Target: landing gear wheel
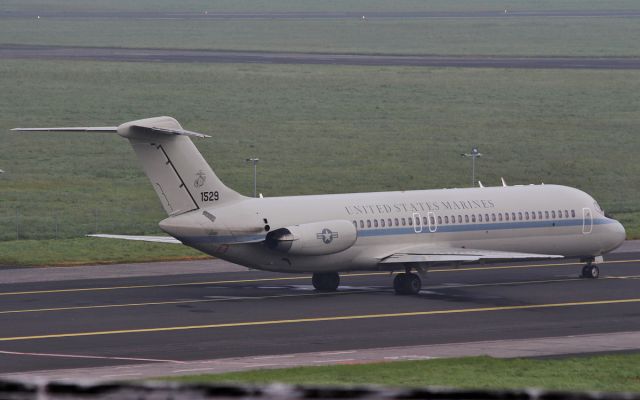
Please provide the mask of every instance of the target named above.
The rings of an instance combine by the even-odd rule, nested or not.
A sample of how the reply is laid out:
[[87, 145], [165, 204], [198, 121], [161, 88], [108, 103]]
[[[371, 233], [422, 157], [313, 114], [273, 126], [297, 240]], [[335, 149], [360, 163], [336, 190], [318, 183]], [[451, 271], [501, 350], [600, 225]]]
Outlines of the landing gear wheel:
[[340, 282], [340, 278], [338, 273], [334, 272], [328, 272], [326, 273], [314, 273], [312, 277], [312, 283], [315, 289], [319, 291], [328, 292], [336, 291], [338, 287]]
[[582, 272], [582, 276], [583, 278], [596, 279], [599, 277], [599, 268], [594, 264], [588, 264], [583, 267]]
[[395, 276], [394, 283], [394, 289], [396, 294], [401, 295], [414, 295], [419, 293], [421, 288], [421, 280], [419, 276], [413, 273], [401, 273]]

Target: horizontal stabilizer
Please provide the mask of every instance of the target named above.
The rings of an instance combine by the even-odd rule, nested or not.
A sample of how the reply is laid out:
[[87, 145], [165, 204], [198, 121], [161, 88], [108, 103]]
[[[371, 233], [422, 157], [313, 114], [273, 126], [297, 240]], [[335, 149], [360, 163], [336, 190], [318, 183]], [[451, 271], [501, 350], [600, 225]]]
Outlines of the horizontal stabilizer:
[[10, 131], [21, 131], [25, 132], [34, 131], [40, 131], [63, 132], [111, 132], [116, 133], [119, 127], [110, 126], [112, 127], [56, 127], [34, 128], [14, 128]]
[[150, 242], [159, 243], [182, 244], [179, 240], [169, 236], [146, 236], [124, 235], [102, 234], [90, 234], [89, 237], [116, 239]]
[[99, 132], [124, 133], [128, 130], [150, 133], [160, 133], [168, 135], [172, 135], [185, 136], [199, 138], [209, 138], [209, 135], [177, 128], [168, 128], [151, 125], [133, 124], [135, 125], [124, 124], [119, 127], [112, 126], [102, 127], [54, 127], [32, 128], [17, 128], [11, 129], [11, 131], [20, 132], [41, 132], [45, 131], [54, 132]]
[[180, 129], [169, 129], [157, 127], [153, 127], [134, 125], [129, 128], [144, 130], [147, 130], [153, 132], [157, 132], [172, 135], [186, 136], [200, 138], [207, 138], [211, 137], [211, 136], [191, 131]]
[[412, 248], [404, 249], [388, 256], [383, 258], [380, 263], [393, 263], [464, 263], [480, 261], [519, 261], [537, 259], [552, 259], [563, 258], [563, 256], [546, 254], [511, 252], [475, 249], [453, 248], [435, 248], [424, 246], [417, 246]]

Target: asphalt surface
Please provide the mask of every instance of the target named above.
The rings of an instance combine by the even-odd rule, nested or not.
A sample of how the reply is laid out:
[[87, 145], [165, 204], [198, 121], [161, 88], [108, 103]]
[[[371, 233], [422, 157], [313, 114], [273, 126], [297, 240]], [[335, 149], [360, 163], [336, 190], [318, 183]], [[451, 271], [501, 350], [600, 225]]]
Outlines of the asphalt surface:
[[[364, 349], [434, 345], [458, 347], [460, 343], [547, 338], [565, 338], [575, 335], [597, 335], [599, 341], [595, 346], [562, 347], [554, 352], [585, 352], [615, 350], [613, 338], [623, 332], [632, 335], [626, 339], [640, 346], [640, 251], [612, 254], [601, 268], [601, 280], [579, 279], [581, 264], [569, 261], [546, 263], [520, 263], [496, 266], [478, 265], [456, 269], [439, 268], [429, 272], [429, 280], [419, 296], [395, 296], [390, 287], [392, 279], [387, 273], [344, 274], [340, 291], [333, 293], [315, 293], [306, 275], [287, 275], [241, 270], [226, 272], [163, 274], [141, 276], [46, 280], [0, 284], [0, 374], [31, 371], [112, 366], [116, 370], [143, 363], [182, 364], [196, 360], [216, 360], [237, 357], [272, 358], [267, 364], [293, 353], [321, 352], [326, 363], [350, 358], [339, 354]], [[17, 270], [5, 270], [0, 275], [11, 276]], [[262, 366], [254, 361], [252, 367]]]
[[205, 10], [197, 12], [173, 11], [89, 11], [21, 10], [12, 11], [8, 10], [0, 11], [0, 18], [36, 18], [91, 19], [173, 20], [190, 20], [263, 19], [360, 19], [364, 16], [368, 19], [407, 19], [426, 18], [430, 19], [445, 18], [484, 18], [549, 17], [573, 18], [610, 17], [635, 18], [640, 17], [640, 10], [530, 10], [501, 9], [497, 10], [477, 11], [452, 11], [374, 12], [365, 10], [348, 12], [336, 12], [276, 11], [217, 12]]
[[640, 69], [640, 57], [595, 57], [495, 56], [410, 55], [380, 54], [376, 55], [358, 54], [273, 52], [166, 49], [135, 48], [91, 47], [29, 45], [0, 45], [0, 59], [88, 60], [95, 61], [127, 62], [196, 63], [238, 63], [283, 64], [346, 65], [373, 66], [455, 67], [476, 68], [594, 69], [616, 69], [621, 70]]

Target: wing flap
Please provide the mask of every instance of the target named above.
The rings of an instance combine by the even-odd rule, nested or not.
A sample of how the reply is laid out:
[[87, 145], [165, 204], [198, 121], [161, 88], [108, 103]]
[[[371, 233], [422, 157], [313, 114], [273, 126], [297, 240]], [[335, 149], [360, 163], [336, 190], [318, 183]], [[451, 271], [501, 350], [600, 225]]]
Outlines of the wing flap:
[[439, 248], [417, 247], [403, 250], [384, 257], [380, 262], [385, 264], [396, 263], [435, 263], [458, 262], [493, 261], [507, 261], [511, 260], [516, 261], [536, 259], [551, 259], [564, 258], [560, 255], [498, 251], [475, 249], [449, 248]]

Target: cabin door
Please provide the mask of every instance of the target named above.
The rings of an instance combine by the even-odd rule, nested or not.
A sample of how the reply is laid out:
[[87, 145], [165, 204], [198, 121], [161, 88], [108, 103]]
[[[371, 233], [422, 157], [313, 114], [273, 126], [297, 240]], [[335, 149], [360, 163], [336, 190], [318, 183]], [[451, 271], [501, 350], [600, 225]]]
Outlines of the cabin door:
[[582, 233], [585, 234], [589, 234], [592, 232], [593, 224], [593, 220], [592, 213], [590, 208], [583, 208], [583, 222]]
[[437, 228], [437, 223], [435, 215], [433, 212], [428, 212], [428, 226], [429, 232], [433, 233], [436, 232]]
[[414, 232], [417, 233], [421, 233], [423, 228], [423, 225], [422, 221], [421, 216], [419, 213], [413, 213], [413, 217], [414, 223], [413, 221]]

